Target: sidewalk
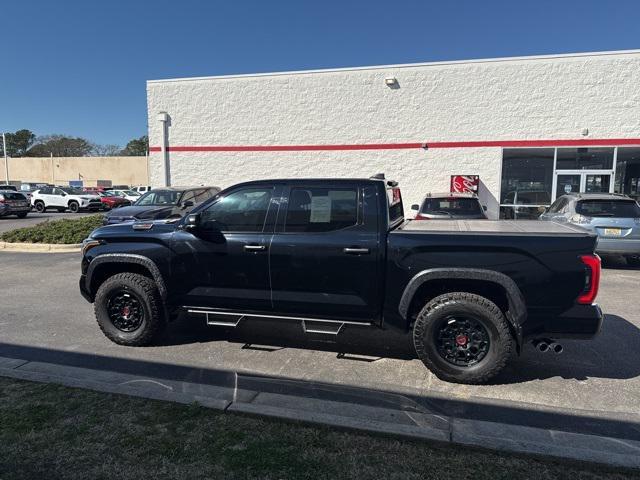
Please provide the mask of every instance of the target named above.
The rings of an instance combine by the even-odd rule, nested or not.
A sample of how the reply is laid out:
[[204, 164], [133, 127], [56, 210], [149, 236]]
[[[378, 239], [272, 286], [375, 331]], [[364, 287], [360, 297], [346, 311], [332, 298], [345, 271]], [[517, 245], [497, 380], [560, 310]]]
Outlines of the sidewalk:
[[[122, 371], [98, 370], [69, 365], [32, 361], [16, 358], [0, 357], [0, 376], [43, 382], [49, 382], [101, 391], [183, 403], [197, 402], [204, 406], [225, 411], [234, 411], [366, 431], [501, 450], [539, 454], [627, 467], [640, 468], [640, 416], [578, 411], [565, 411], [512, 402], [483, 400], [474, 398], [458, 399], [436, 394], [427, 398], [335, 385], [259, 376], [229, 371], [194, 369], [134, 361]], [[144, 372], [154, 372], [155, 376], [148, 376]]]

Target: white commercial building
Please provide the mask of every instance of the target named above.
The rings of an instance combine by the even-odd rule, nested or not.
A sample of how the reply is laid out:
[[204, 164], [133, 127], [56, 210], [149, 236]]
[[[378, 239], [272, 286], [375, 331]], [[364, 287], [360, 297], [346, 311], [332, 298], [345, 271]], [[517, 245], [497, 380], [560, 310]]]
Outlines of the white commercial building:
[[560, 194], [571, 191], [612, 191], [638, 196], [640, 184], [640, 51], [611, 52], [432, 63], [214, 77], [154, 80], [147, 83], [150, 146], [150, 173], [152, 185], [218, 185], [223, 187], [251, 179], [286, 177], [367, 177], [379, 172], [401, 183], [406, 210], [429, 192], [449, 191], [452, 175], [479, 175], [478, 195], [492, 217], [533, 217]]

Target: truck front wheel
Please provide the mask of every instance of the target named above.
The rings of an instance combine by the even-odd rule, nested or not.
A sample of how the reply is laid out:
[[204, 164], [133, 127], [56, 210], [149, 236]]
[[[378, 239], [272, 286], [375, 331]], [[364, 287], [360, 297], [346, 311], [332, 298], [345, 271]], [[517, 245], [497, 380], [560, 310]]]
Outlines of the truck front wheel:
[[127, 346], [143, 346], [151, 344], [161, 333], [165, 326], [165, 322], [162, 305], [162, 301], [157, 288], [153, 281], [147, 277], [134, 273], [121, 273], [108, 278], [99, 288], [95, 297], [95, 314], [100, 328], [107, 337], [115, 343]]
[[414, 324], [413, 339], [417, 354], [430, 371], [443, 380], [456, 383], [475, 384], [485, 383], [500, 372], [511, 357], [514, 341], [503, 313], [495, 304], [486, 298], [478, 295], [464, 292], [451, 292], [437, 297], [428, 302], [418, 315]]

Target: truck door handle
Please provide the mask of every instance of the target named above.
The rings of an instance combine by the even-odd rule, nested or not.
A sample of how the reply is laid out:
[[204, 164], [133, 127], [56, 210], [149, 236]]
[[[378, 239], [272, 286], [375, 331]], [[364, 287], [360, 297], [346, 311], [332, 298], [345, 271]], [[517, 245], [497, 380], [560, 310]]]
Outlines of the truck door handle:
[[367, 248], [361, 248], [347, 247], [343, 249], [344, 254], [349, 254], [358, 255], [361, 254], [369, 254], [371, 249]]
[[244, 248], [245, 251], [262, 251], [266, 250], [266, 246], [264, 245], [245, 245]]

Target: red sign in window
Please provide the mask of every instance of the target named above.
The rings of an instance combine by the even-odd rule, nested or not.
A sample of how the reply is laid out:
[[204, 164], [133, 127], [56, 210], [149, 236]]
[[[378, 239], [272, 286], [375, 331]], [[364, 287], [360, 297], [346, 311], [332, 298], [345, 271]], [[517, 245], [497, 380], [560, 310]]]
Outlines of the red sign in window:
[[478, 175], [451, 175], [450, 192], [452, 193], [478, 193], [479, 177]]

